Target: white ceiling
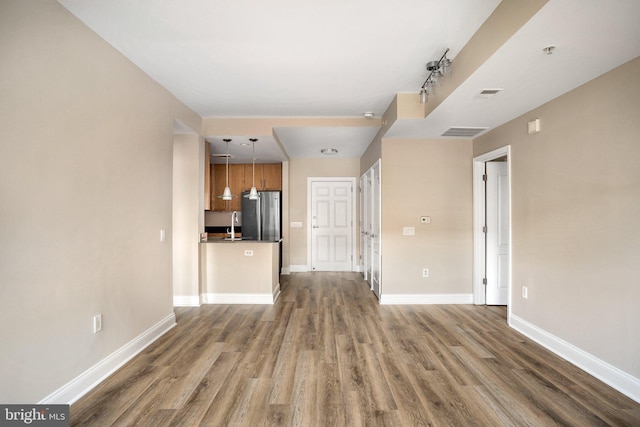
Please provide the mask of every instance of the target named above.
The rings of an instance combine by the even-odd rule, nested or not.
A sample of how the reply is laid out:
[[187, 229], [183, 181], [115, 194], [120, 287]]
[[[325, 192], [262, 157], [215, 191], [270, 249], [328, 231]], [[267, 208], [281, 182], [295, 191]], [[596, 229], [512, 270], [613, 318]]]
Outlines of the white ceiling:
[[[368, 110], [380, 117], [397, 92], [417, 92], [426, 77], [425, 63], [438, 58], [449, 47], [455, 73], [455, 56], [498, 4], [499, 0], [394, 0], [330, 0], [322, 2], [303, 0], [271, 0], [263, 3], [250, 0], [184, 0], [176, 3], [163, 0], [57, 0], [70, 11], [193, 110], [204, 117], [360, 117]], [[640, 54], [640, 28], [637, 24], [640, 8], [639, 0], [550, 0], [537, 14], [424, 120], [398, 120], [386, 135], [390, 137], [438, 137], [451, 126], [494, 127], [528, 111]], [[264, 161], [280, 161], [288, 157], [319, 157], [319, 148], [336, 147], [342, 157], [359, 157], [379, 128], [354, 128], [282, 127], [274, 130], [287, 154], [283, 154], [273, 135], [257, 135], [256, 156]], [[249, 138], [230, 135], [205, 135], [217, 153], [223, 137], [232, 137], [236, 161], [240, 161], [246, 147], [236, 143]], [[477, 94], [484, 88], [504, 88], [492, 99], [477, 99]], [[553, 55], [542, 55], [542, 48], [551, 44], [558, 46]]]

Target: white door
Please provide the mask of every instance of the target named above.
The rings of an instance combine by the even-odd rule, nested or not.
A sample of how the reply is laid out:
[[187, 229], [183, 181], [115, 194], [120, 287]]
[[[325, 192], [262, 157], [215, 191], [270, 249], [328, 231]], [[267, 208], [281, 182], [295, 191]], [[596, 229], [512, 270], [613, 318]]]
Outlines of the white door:
[[352, 205], [354, 181], [324, 181], [312, 180], [311, 185], [311, 271], [352, 271], [353, 255], [352, 241], [353, 232]]
[[486, 162], [486, 169], [486, 258], [486, 305], [508, 305], [509, 276], [509, 187], [508, 166], [507, 162]]
[[372, 289], [376, 296], [380, 299], [381, 285], [381, 244], [380, 240], [381, 228], [381, 190], [380, 167], [380, 160], [372, 167], [371, 190], [371, 225], [370, 229], [371, 251], [371, 269], [372, 279], [371, 283]]

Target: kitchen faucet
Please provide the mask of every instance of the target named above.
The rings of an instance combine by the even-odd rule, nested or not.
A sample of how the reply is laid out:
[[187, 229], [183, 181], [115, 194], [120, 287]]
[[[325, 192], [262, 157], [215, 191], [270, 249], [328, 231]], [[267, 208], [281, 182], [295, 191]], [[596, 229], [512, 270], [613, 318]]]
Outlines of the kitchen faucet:
[[227, 231], [227, 234], [229, 234], [231, 239], [231, 240], [235, 240], [235, 231], [234, 224], [237, 223], [238, 223], [238, 213], [237, 211], [233, 211], [231, 217], [231, 232]]

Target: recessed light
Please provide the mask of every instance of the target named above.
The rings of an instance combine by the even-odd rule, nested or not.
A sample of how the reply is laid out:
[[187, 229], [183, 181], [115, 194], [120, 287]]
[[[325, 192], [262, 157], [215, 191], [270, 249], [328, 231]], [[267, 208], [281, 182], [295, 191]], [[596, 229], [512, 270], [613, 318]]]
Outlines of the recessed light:
[[374, 117], [374, 113], [372, 112], [367, 112], [363, 113], [363, 116], [368, 119], [370, 119]]
[[324, 148], [320, 150], [322, 154], [329, 155], [337, 154], [338, 152], [338, 150], [334, 148]]
[[553, 45], [550, 45], [543, 48], [543, 52], [548, 55], [551, 55], [555, 49], [557, 47]]
[[246, 142], [243, 142], [239, 144], [242, 146], [249, 146], [250, 144]]

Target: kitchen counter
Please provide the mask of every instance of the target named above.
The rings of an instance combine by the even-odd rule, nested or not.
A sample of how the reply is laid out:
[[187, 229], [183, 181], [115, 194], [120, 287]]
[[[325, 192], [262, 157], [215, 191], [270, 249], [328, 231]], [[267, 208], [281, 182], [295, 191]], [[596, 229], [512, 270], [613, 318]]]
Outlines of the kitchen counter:
[[274, 304], [280, 294], [279, 274], [279, 242], [250, 240], [225, 240], [221, 238], [210, 238], [205, 242], [201, 242], [200, 247], [202, 287], [202, 302], [206, 304]]
[[234, 240], [227, 240], [226, 238], [218, 237], [209, 237], [207, 241], [200, 243], [244, 243], [267, 244], [278, 243], [282, 240], [276, 241], [259, 240], [255, 240], [241, 239], [237, 238]]

